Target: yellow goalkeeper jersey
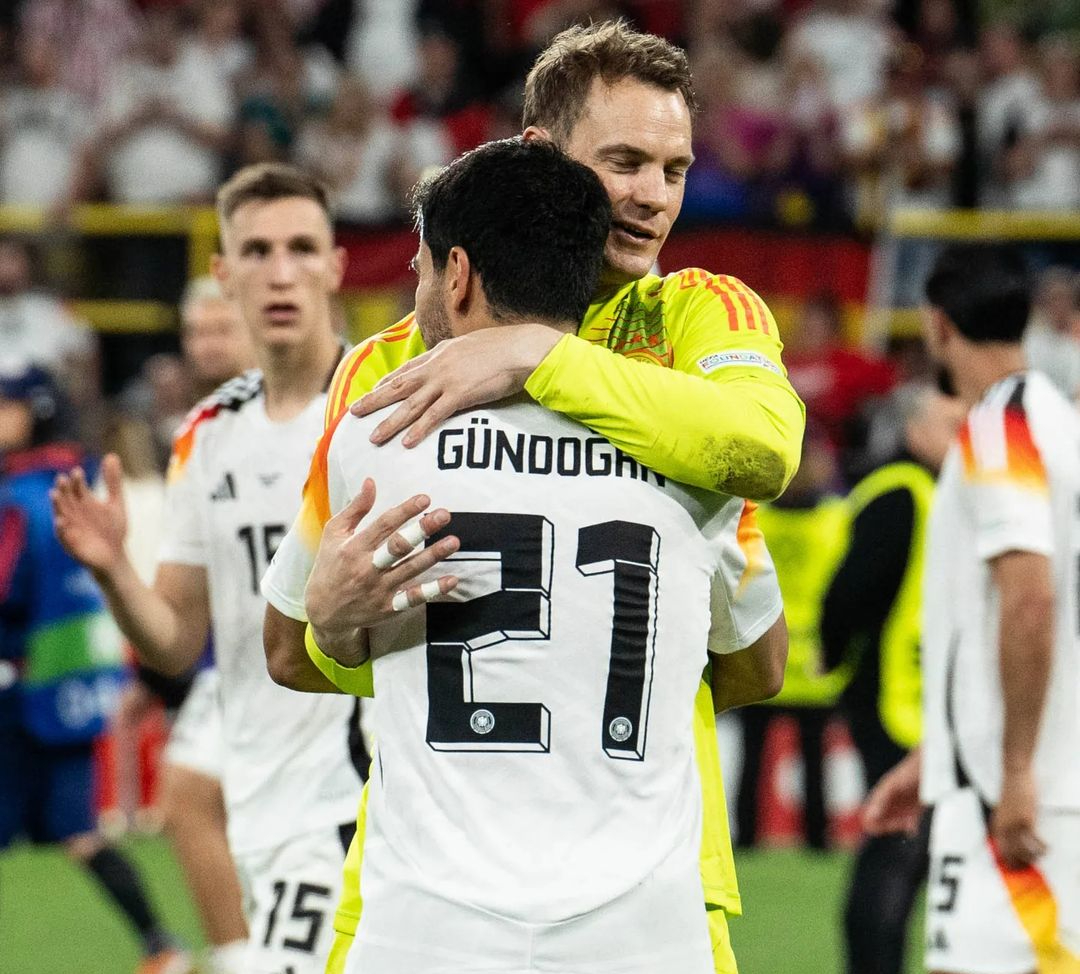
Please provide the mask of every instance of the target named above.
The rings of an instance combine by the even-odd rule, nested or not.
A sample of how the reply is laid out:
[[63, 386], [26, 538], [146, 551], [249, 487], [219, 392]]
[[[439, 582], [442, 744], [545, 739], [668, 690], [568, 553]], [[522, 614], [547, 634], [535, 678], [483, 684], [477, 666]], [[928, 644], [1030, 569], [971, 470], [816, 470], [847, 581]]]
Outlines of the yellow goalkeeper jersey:
[[[782, 345], [774, 318], [763, 301], [740, 280], [689, 268], [662, 278], [652, 274], [599, 297], [590, 307], [576, 336], [564, 336], [529, 378], [525, 389], [536, 401], [592, 428], [620, 449], [664, 476], [737, 496], [768, 499], [781, 492], [797, 467], [804, 421], [803, 405], [788, 382], [781, 360]], [[708, 673], [697, 691], [694, 722], [695, 752], [701, 778], [704, 810], [701, 869], [705, 903], [733, 914], [741, 914]], [[412, 315], [357, 346], [343, 359], [331, 384], [326, 413], [327, 440], [342, 413], [394, 369], [426, 350], [418, 328]], [[293, 534], [313, 560], [329, 512], [325, 491], [312, 485], [325, 484], [325, 448], [317, 450]], [[361, 908], [360, 875], [364, 814], [362, 803], [357, 837], [349, 851], [335, 929], [348, 936], [355, 931]], [[308, 650], [316, 664], [344, 692], [372, 696], [370, 665], [354, 669], [340, 667], [308, 639]], [[294, 618], [303, 619], [303, 583], [307, 575], [300, 572], [292, 591], [277, 590], [270, 601]]]

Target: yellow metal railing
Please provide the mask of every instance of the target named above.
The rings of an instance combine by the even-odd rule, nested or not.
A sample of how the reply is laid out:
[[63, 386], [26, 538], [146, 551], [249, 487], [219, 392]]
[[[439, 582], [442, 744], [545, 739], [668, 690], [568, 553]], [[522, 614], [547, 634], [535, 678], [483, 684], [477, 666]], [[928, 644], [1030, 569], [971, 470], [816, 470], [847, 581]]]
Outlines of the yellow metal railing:
[[1080, 211], [918, 210], [895, 211], [875, 240], [871, 261], [870, 280], [864, 334], [871, 344], [881, 345], [889, 337], [918, 337], [923, 329], [918, 308], [894, 305], [894, 284], [899, 272], [900, 248], [921, 240], [933, 242], [991, 242], [1068, 244], [1074, 242], [1080, 245]]
[[[211, 207], [124, 207], [105, 204], [81, 204], [60, 218], [41, 209], [17, 207], [0, 207], [0, 233], [35, 236], [46, 244], [68, 242], [73, 236], [86, 238], [125, 236], [186, 238], [188, 272], [192, 275], [208, 273], [211, 256], [216, 248], [218, 230], [216, 214]], [[154, 332], [172, 329], [176, 323], [176, 309], [168, 303], [150, 300], [82, 299], [71, 302], [73, 310], [98, 330], [116, 333]]]

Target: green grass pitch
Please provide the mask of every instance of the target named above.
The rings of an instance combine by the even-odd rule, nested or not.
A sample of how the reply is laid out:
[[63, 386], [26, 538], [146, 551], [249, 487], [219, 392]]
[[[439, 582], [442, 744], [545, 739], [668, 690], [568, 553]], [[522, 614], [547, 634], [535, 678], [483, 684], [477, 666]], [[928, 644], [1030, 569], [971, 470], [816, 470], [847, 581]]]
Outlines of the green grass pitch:
[[[90, 879], [72, 866], [56, 850], [21, 847], [0, 856], [0, 973], [5, 974], [131, 974], [138, 961], [137, 942]], [[732, 934], [741, 974], [843, 974], [838, 918], [851, 861], [845, 853], [815, 854], [793, 850], [776, 850], [742, 854], [737, 862], [747, 916], [732, 920]], [[184, 944], [197, 948], [202, 942], [198, 922], [175, 861], [163, 839], [139, 837], [128, 840], [122, 845], [133, 857], [148, 884], [155, 905]], [[910, 950], [908, 974], [919, 972], [918, 950]], [[921, 922], [912, 930], [912, 944], [919, 942]]]

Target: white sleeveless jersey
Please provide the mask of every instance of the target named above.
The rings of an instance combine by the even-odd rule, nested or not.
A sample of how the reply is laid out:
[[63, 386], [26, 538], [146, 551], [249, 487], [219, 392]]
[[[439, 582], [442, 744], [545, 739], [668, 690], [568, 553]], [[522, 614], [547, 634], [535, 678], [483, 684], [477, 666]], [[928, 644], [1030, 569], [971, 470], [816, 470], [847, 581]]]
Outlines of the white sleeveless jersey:
[[[370, 632], [374, 665], [376, 754], [369, 797], [364, 865], [403, 884], [508, 917], [537, 922], [555, 922], [596, 908], [633, 888], [672, 854], [699, 855], [701, 802], [691, 727], [694, 699], [709, 650], [734, 651], [736, 626], [727, 595], [740, 581], [720, 577], [726, 571], [749, 577], [746, 561], [725, 559], [724, 539], [737, 533], [745, 501], [685, 488], [641, 466], [583, 427], [529, 402], [513, 401], [454, 417], [413, 450], [394, 443], [375, 450], [367, 438], [380, 417], [342, 417], [326, 454], [329, 510], [340, 511], [369, 475], [376, 477], [380, 510], [422, 490], [454, 514], [449, 530], [462, 541], [452, 567], [463, 580], [453, 599], [404, 613]], [[776, 615], [775, 581], [760, 588], [768, 604], [760, 615]]]
[[194, 409], [176, 439], [170, 464], [161, 562], [203, 566], [207, 571], [216, 666], [220, 674], [224, 753], [222, 779], [228, 814], [229, 841], [234, 855], [264, 849], [323, 826], [352, 821], [362, 785], [351, 759], [350, 745], [357, 733], [356, 700], [335, 695], [297, 693], [274, 684], [267, 673], [262, 636], [265, 603], [258, 590], [258, 581], [297, 512], [305, 473], [321, 430], [325, 396], [317, 396], [299, 416], [289, 422], [272, 422], [265, 413], [261, 374], [255, 370], [228, 383]]
[[1009, 377], [991, 388], [970, 414], [944, 463], [930, 521], [924, 591], [924, 710], [923, 800], [930, 804], [968, 783], [991, 805], [999, 801], [1002, 775], [1003, 704], [999, 672], [1000, 599], [992, 581], [989, 561], [1009, 551], [1035, 552], [1051, 558], [1055, 599], [1054, 656], [1036, 753], [1038, 800], [1042, 807], [1080, 809], [1080, 638], [1078, 631], [1078, 556], [1080, 552], [1080, 422], [1074, 407], [1037, 371]]

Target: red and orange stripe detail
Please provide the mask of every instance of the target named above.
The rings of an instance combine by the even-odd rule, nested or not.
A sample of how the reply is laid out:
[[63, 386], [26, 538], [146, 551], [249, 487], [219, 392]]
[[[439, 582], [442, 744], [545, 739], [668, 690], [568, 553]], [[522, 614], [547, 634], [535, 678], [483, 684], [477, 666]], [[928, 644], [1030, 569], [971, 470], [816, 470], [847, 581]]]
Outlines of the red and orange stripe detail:
[[762, 299], [739, 279], [726, 275], [715, 275], [703, 270], [692, 268], [679, 272], [678, 279], [679, 290], [702, 286], [719, 297], [727, 312], [729, 330], [734, 331], [745, 330], [759, 330], [765, 334], [770, 334], [773, 323], [772, 316]]
[[323, 425], [327, 427], [350, 405], [351, 383], [361, 364], [365, 361], [380, 343], [387, 344], [404, 340], [410, 336], [415, 326], [415, 314], [411, 313], [398, 323], [381, 332], [354, 348], [341, 362], [331, 383]]
[[1038, 448], [1034, 441], [1025, 412], [1017, 406], [1007, 406], [1003, 411], [1003, 416], [1006, 456], [1004, 468], [989, 470], [980, 465], [973, 446], [970, 418], [961, 428], [959, 435], [959, 444], [967, 480], [977, 483], [1004, 484], [1045, 495], [1049, 489], [1047, 473]]
[[181, 474], [189, 459], [193, 448], [196, 430], [203, 423], [215, 417], [223, 408], [220, 402], [214, 402], [207, 405], [195, 408], [188, 416], [174, 440], [173, 447], [169, 462], [167, 477], [170, 482]]
[[741, 594], [748, 583], [761, 569], [764, 564], [767, 550], [765, 540], [757, 519], [758, 504], [745, 499], [736, 532], [737, 542], [746, 560], [746, 565], [739, 582], [736, 597]]
[[303, 487], [301, 507], [297, 519], [302, 542], [313, 552], [317, 550], [325, 525], [332, 515], [329, 498], [328, 485], [328, 453], [335, 431], [347, 412], [343, 409], [332, 421], [329, 427], [323, 432], [312, 458], [307, 479]]
[[1034, 865], [1016, 869], [1008, 867], [1002, 859], [996, 842], [991, 838], [989, 842], [991, 852], [1021, 925], [1030, 939], [1036, 956], [1038, 974], [1080, 974], [1080, 958], [1061, 943], [1058, 931], [1058, 908], [1053, 893], [1042, 872]]

